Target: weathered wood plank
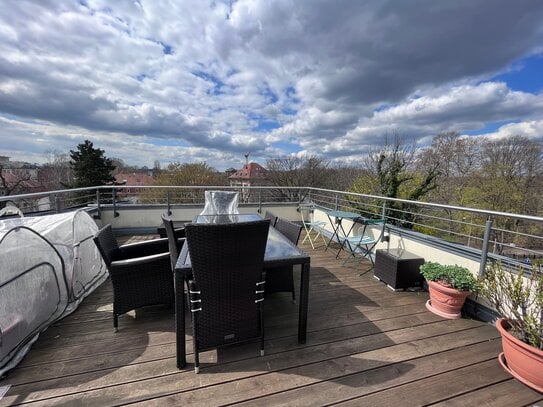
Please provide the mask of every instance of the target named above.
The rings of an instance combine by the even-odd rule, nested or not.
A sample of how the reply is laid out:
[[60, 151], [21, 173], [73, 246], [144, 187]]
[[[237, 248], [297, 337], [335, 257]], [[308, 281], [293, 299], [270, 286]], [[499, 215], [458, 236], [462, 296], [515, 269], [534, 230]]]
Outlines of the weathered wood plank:
[[[257, 399], [258, 404], [271, 406], [288, 405], [298, 406], [311, 405], [323, 405], [345, 400], [341, 405], [364, 406], [396, 406], [420, 405], [424, 404], [423, 397], [430, 396], [435, 392], [425, 392], [420, 390], [427, 388], [423, 385], [426, 380], [434, 380], [435, 375], [445, 372], [455, 372], [462, 368], [484, 365], [490, 359], [494, 358], [500, 346], [499, 341], [495, 340], [467, 346], [423, 357], [388, 365], [332, 380], [322, 381], [309, 386], [294, 389], [290, 391], [278, 393]], [[443, 388], [434, 391], [447, 391], [449, 383]], [[256, 401], [240, 403], [240, 405], [248, 405]]]
[[[499, 341], [494, 341], [494, 346], [489, 346], [485, 343], [482, 349], [476, 354], [467, 350], [458, 355], [458, 360], [439, 360], [435, 356], [431, 366], [424, 366], [424, 375], [429, 375], [445, 369], [449, 370], [444, 373], [418, 380], [408, 384], [397, 386], [363, 397], [359, 397], [343, 403], [334, 404], [342, 407], [363, 405], [386, 406], [400, 405], [405, 407], [426, 405], [440, 401], [446, 398], [482, 388], [507, 380], [507, 376], [496, 360], [496, 355], [501, 347]], [[461, 360], [469, 366], [459, 367], [457, 362]], [[480, 356], [491, 359], [481, 362]], [[420, 389], [432, 389], [421, 393]], [[412, 376], [410, 372], [405, 376]]]
[[[121, 317], [119, 333], [113, 333], [111, 317], [111, 286], [109, 280], [82, 303], [78, 310], [43, 333], [27, 357], [0, 385], [11, 384], [12, 388], [0, 402], [0, 406], [17, 404], [46, 405], [89, 405], [104, 406], [131, 403], [150, 405], [222, 405], [228, 403], [259, 405], [315, 405], [330, 404], [357, 405], [417, 405], [435, 403], [442, 405], [484, 405], [490, 401], [492, 405], [523, 406], [539, 402], [543, 397], [514, 381], [498, 367], [495, 357], [501, 347], [495, 327], [466, 319], [454, 321], [444, 320], [428, 312], [424, 306], [428, 294], [421, 292], [393, 292], [373, 278], [369, 262], [358, 266], [341, 267], [342, 260], [335, 260], [335, 251], [311, 250], [309, 245], [303, 247], [312, 257], [307, 344], [297, 344], [298, 304], [291, 304], [289, 293], [276, 293], [265, 300], [266, 356], [258, 358], [257, 345], [250, 344], [201, 353], [202, 369], [198, 376], [191, 369], [180, 371], [175, 367], [175, 338], [172, 311], [161, 308], [149, 308]], [[186, 340], [190, 363], [192, 345], [188, 314]], [[295, 283], [298, 284], [299, 271], [295, 271]]]
[[[210, 352], [202, 354], [202, 371], [196, 376], [192, 371], [178, 372], [173, 360], [147, 363], [144, 371], [140, 365], [127, 366], [114, 370], [106, 370], [19, 386], [14, 386], [5, 398], [8, 404], [16, 398], [32, 401], [42, 400], [44, 405], [73, 402], [82, 398], [86, 405], [113, 405], [120, 402], [131, 402], [153, 398], [181, 391], [192, 390], [190, 398], [196, 397], [198, 387], [227, 382], [225, 388], [220, 390], [221, 401], [225, 398], [225, 392], [242, 388], [242, 383], [247, 383], [254, 391], [261, 392], [259, 375], [273, 372], [265, 381], [268, 391], [287, 390], [331, 377], [336, 377], [446, 350], [496, 338], [499, 333], [491, 326], [469, 327], [477, 323], [467, 320], [445, 321], [427, 325], [424, 329], [410, 328], [300, 349], [228, 363], [215, 364], [215, 355]], [[256, 384], [251, 380], [242, 380], [256, 375]], [[235, 395], [248, 394], [248, 388]], [[233, 380], [237, 380], [236, 387], [229, 384]], [[183, 392], [174, 397], [185, 397]], [[458, 325], [464, 325], [464, 331]]]
[[538, 406], [543, 400], [543, 395], [540, 394], [523, 385], [514, 379], [509, 380], [465, 394], [461, 396], [450, 399], [431, 405], [437, 407], [462, 407], [468, 405], [478, 406], [499, 407], [524, 406]]
[[[42, 355], [40, 366], [37, 366], [36, 356], [34, 359], [34, 364], [27, 367], [22, 367], [9, 376], [9, 380], [12, 385], [19, 385], [32, 382], [63, 377], [103, 369], [119, 368], [123, 366], [175, 357], [175, 339], [172, 335], [167, 343], [148, 346], [144, 343], [137, 347], [133, 346], [127, 349], [124, 342], [112, 342], [105, 348], [103, 342], [93, 347], [89, 345], [82, 345], [70, 350], [70, 358], [62, 349], [58, 351], [58, 358], [51, 359], [50, 354]], [[282, 338], [282, 340], [266, 341], [266, 351], [268, 355], [293, 349], [325, 343], [340, 339], [347, 339], [405, 328], [418, 326], [439, 321], [439, 317], [429, 313], [411, 315], [371, 322], [350, 325], [329, 330], [314, 338], [304, 345], [296, 344], [296, 333], [289, 338]], [[241, 352], [236, 352], [235, 357], [239, 359], [253, 355], [255, 350], [248, 348], [249, 355], [245, 355]], [[222, 358], [221, 362], [232, 361], [237, 359], [226, 360]], [[191, 349], [190, 341], [187, 349]]]
[[[266, 375], [237, 380], [235, 387], [227, 384], [195, 390], [168, 396], [165, 401], [159, 398], [145, 401], [150, 405], [181, 405], [189, 403], [199, 404], [207, 400], [206, 405], [219, 405], [237, 402], [248, 399], [259, 398], [258, 403], [262, 405], [268, 405], [267, 400], [260, 399], [263, 395], [271, 393], [282, 393], [297, 388], [304, 388], [309, 385], [319, 382], [335, 382], [344, 377], [366, 371], [370, 371], [388, 365], [394, 365], [385, 377], [378, 375], [377, 382], [390, 381], [412, 369], [411, 359], [429, 355], [442, 350], [445, 345], [449, 350], [459, 347], [463, 347], [481, 339], [481, 332], [475, 332], [482, 328], [476, 328], [461, 335], [454, 333], [386, 347], [351, 355], [329, 359], [321, 362], [309, 364]], [[320, 400], [315, 400], [312, 391], [310, 399], [298, 405], [321, 405]], [[289, 398], [288, 404], [298, 404], [299, 391], [295, 396]], [[366, 386], [367, 377], [363, 375], [358, 375], [363, 381], [356, 386]], [[487, 331], [493, 337], [495, 333]], [[318, 391], [319, 396], [324, 394]]]

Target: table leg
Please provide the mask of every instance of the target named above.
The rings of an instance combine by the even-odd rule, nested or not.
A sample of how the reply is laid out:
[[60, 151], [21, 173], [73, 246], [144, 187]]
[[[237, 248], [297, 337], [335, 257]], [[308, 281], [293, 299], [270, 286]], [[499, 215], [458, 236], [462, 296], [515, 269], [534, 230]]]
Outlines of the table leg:
[[[333, 233], [329, 240], [327, 245], [326, 246], [325, 251], [329, 248], [332, 243], [334, 239], [334, 236], [338, 237], [339, 242], [339, 238], [338, 231], [341, 224], [341, 219], [335, 218], [334, 222], [333, 223], [331, 218], [327, 213], [327, 216], [329, 220], [330, 225], [332, 226], [333, 232]], [[335, 227], [333, 226], [336, 225]]]
[[[351, 227], [350, 227], [348, 232], [346, 233], [341, 222], [342, 218], [340, 221], [341, 233], [342, 231], [344, 239], [343, 242], [340, 242], [340, 247], [337, 253], [336, 254], [336, 260], [339, 256], [340, 252], [344, 249], [345, 245], [345, 244], [349, 245], [349, 250], [352, 254], [352, 248], [349, 241], [347, 239], [353, 229], [355, 224], [355, 220], [353, 219]], [[338, 241], [340, 240], [339, 235], [338, 233]]]
[[343, 237], [346, 237], [345, 231], [342, 224], [342, 218], [340, 218], [337, 230], [337, 234], [338, 242], [340, 245], [340, 246], [337, 253], [336, 254], [336, 259], [338, 258], [340, 253], [343, 249], [345, 242], [345, 240], [341, 241], [341, 239], [339, 236], [339, 232], [341, 228], [341, 232], [343, 235]]
[[176, 341], [177, 365], [177, 369], [184, 369], [186, 366], [185, 319], [185, 307], [184, 284], [184, 278], [179, 272], [175, 272], [175, 319]]
[[299, 300], [299, 313], [298, 336], [298, 342], [302, 344], [306, 342], [307, 328], [308, 301], [309, 291], [310, 267], [310, 262], [302, 264], [301, 271], [300, 297]]

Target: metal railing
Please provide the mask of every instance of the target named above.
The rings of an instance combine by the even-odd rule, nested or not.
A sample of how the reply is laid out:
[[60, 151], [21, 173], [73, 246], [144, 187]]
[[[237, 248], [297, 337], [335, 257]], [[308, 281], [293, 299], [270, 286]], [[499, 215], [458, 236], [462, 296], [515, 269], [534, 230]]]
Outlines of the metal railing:
[[438, 238], [453, 245], [460, 245], [478, 250], [481, 254], [481, 274], [484, 270], [487, 255], [502, 256], [518, 263], [527, 263], [543, 259], [543, 217], [500, 212], [426, 202], [406, 200], [327, 189], [265, 186], [240, 187], [218, 186], [100, 186], [93, 187], [0, 197], [0, 206], [5, 206], [6, 202], [12, 202], [27, 215], [54, 213], [85, 207], [92, 209], [94, 216], [99, 219], [103, 210], [112, 210], [115, 216], [122, 216], [123, 208], [147, 205], [164, 207], [167, 213], [171, 213], [172, 208], [188, 205], [204, 205], [204, 190], [235, 190], [240, 192], [240, 204], [255, 206], [261, 214], [263, 206], [286, 203], [297, 205], [303, 201], [311, 201], [320, 209], [340, 209], [359, 213], [365, 217], [380, 217], [385, 214], [388, 224], [401, 230], [412, 231]]

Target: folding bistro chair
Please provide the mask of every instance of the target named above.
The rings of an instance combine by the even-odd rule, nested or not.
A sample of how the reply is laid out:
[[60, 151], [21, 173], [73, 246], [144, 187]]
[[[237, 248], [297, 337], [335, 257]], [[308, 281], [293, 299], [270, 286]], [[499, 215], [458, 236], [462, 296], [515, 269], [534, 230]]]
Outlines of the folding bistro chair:
[[[360, 255], [360, 259], [367, 258], [371, 261], [372, 269], [374, 266], [374, 261], [371, 255], [373, 249], [382, 238], [384, 234], [386, 223], [385, 219], [364, 219], [362, 233], [355, 235], [342, 238], [342, 244], [345, 250], [348, 252], [349, 256], [344, 260], [343, 265], [345, 265], [347, 261], [351, 260], [356, 261], [358, 253]], [[370, 226], [373, 230], [377, 226], [379, 230], [370, 235], [368, 229]]]
[[[306, 232], [304, 239], [302, 241], [302, 245], [308, 239], [313, 249], [315, 249], [315, 244], [319, 237], [319, 235], [322, 239], [325, 246], [327, 243], [322, 233], [322, 229], [323, 230], [327, 222], [323, 221], [311, 221], [311, 214], [313, 213], [314, 205], [308, 204], [300, 204], [299, 209], [303, 226]], [[315, 232], [313, 237], [311, 236], [311, 232]]]

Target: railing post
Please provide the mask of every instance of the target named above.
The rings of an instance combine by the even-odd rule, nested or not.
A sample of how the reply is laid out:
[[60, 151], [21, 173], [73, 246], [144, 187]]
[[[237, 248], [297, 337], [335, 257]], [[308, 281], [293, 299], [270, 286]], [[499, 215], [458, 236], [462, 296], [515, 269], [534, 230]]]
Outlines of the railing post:
[[101, 199], [100, 190], [96, 190], [97, 209], [97, 214], [96, 214], [92, 217], [95, 219], [101, 219]]
[[490, 238], [491, 231], [493, 222], [490, 216], [486, 222], [481, 252], [481, 259], [479, 271], [479, 276], [483, 276], [485, 274], [487, 259], [488, 249]]
[[54, 197], [55, 209], [56, 213], [60, 213], [61, 211], [61, 202], [59, 194], [55, 194]]
[[167, 214], [168, 217], [172, 215], [172, 213], [170, 205], [170, 192], [168, 189], [166, 192]]
[[335, 210], [337, 211], [339, 208], [339, 197], [337, 193], [335, 195]]
[[258, 213], [261, 214], [262, 212], [262, 190], [260, 187], [258, 190], [258, 204], [259, 208], [258, 209]]
[[386, 219], [386, 201], [383, 201], [382, 208], [382, 218], [385, 219]]
[[119, 214], [116, 209], [116, 188], [112, 188], [112, 194], [113, 206], [113, 210], [114, 218], [119, 217]]

